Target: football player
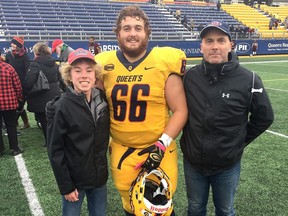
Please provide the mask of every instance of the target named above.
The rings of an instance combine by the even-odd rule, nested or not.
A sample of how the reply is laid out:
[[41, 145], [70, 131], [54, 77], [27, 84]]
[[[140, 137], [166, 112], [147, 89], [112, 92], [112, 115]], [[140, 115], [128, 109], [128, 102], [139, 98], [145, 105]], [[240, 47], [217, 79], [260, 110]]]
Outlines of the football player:
[[[122, 199], [123, 205], [126, 215], [143, 215], [139, 212], [133, 212], [130, 206], [129, 197], [129, 189], [133, 181], [142, 169], [152, 170], [161, 167], [169, 177], [173, 187], [172, 193], [176, 191], [178, 170], [177, 165], [177, 149], [175, 139], [182, 129], [187, 119], [187, 108], [185, 95], [181, 78], [186, 66], [186, 57], [184, 52], [178, 49], [169, 47], [156, 47], [151, 50], [147, 50], [148, 40], [151, 32], [147, 15], [136, 5], [124, 7], [120, 12], [117, 18], [115, 32], [118, 42], [120, 50], [103, 52], [95, 56], [95, 60], [100, 63], [102, 67], [103, 83], [109, 105], [111, 128], [111, 135], [110, 150], [112, 177]], [[172, 208], [164, 215], [175, 215]]]

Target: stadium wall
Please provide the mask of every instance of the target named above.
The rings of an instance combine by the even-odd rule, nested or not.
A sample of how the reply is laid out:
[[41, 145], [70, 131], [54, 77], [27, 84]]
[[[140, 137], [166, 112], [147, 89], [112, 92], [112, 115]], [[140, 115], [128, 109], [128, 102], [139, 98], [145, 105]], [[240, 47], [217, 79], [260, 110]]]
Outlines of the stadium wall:
[[[187, 57], [201, 57], [202, 55], [200, 51], [200, 41], [150, 41], [148, 47], [149, 49], [156, 46], [162, 47], [165, 46], [170, 46], [181, 49], [185, 52]], [[257, 55], [263, 55], [284, 54], [288, 54], [288, 40], [257, 40], [258, 46]], [[241, 56], [250, 55], [252, 52], [252, 44], [254, 40], [236, 40], [237, 45], [236, 50], [237, 55]], [[116, 50], [120, 48], [119, 47], [117, 41], [99, 41], [102, 51]], [[65, 41], [68, 45], [75, 49], [80, 48], [88, 49], [88, 41]], [[33, 45], [39, 41], [28, 41], [24, 43], [26, 48], [27, 47], [30, 59], [33, 60], [34, 56], [32, 50]], [[5, 55], [9, 51], [10, 47], [10, 42], [0, 42], [0, 47], [2, 55]], [[51, 46], [52, 41], [47, 45]], [[53, 57], [57, 58], [54, 52]]]

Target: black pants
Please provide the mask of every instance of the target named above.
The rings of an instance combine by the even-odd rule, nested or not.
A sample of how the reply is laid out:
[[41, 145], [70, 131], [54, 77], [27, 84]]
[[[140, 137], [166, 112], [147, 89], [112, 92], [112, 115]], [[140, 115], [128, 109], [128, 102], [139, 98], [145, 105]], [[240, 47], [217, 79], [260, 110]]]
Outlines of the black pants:
[[35, 115], [36, 119], [40, 122], [43, 133], [44, 135], [46, 145], [47, 143], [47, 122], [45, 112], [41, 113], [43, 112], [39, 112], [35, 113]]
[[9, 147], [9, 149], [11, 149], [15, 151], [18, 151], [19, 149], [18, 144], [17, 131], [17, 127], [16, 110], [8, 110], [6, 111], [0, 111], [0, 126], [1, 130], [0, 137], [0, 152], [3, 152], [4, 150], [4, 145], [2, 131], [2, 119], [4, 120], [8, 135]]

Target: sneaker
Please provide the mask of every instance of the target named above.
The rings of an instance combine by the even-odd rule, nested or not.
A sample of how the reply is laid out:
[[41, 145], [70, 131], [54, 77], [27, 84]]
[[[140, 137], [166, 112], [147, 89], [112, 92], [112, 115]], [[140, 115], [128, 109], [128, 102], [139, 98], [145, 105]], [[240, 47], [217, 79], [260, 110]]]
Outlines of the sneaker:
[[15, 156], [23, 153], [25, 151], [19, 148], [17, 151], [12, 150], [14, 151], [12, 151], [12, 155]]
[[[21, 136], [22, 134], [22, 132], [21, 131], [17, 131], [17, 136]], [[7, 136], [8, 136], [7, 130], [4, 135]]]

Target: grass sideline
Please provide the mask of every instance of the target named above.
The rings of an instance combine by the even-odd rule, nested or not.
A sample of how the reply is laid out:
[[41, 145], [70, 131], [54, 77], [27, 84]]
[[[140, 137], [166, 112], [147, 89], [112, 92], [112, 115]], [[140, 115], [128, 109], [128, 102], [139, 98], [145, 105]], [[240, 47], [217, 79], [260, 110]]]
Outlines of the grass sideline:
[[[246, 67], [254, 71], [260, 75], [269, 94], [275, 113], [275, 121], [269, 129], [270, 130], [287, 136], [283, 137], [266, 132], [246, 148], [242, 161], [242, 170], [240, 182], [237, 193], [235, 206], [237, 215], [244, 216], [284, 216], [288, 215], [288, 185], [287, 180], [288, 166], [288, 148], [288, 124], [287, 104], [288, 84], [288, 63], [277, 62], [280, 60], [287, 60], [287, 57], [257, 57], [240, 58], [240, 62]], [[35, 187], [36, 193], [44, 212], [48, 216], [61, 215], [61, 199], [47, 156], [46, 150], [42, 147], [43, 143], [43, 137], [42, 132], [38, 129], [32, 113], [28, 113], [32, 127], [23, 131], [23, 135], [19, 137], [19, 142], [25, 151], [22, 155], [24, 159], [31, 179]], [[9, 154], [8, 150], [7, 137], [4, 136], [4, 140], [6, 149], [4, 157], [0, 158], [0, 165], [1, 169], [0, 176], [0, 215], [6, 216], [32, 215], [26, 197], [16, 165], [14, 158]], [[182, 154], [179, 147], [179, 173], [178, 188], [173, 199], [176, 213], [179, 216], [186, 215], [186, 197], [182, 158]], [[123, 214], [120, 198], [114, 186], [110, 176], [108, 183], [108, 216], [118, 216]], [[210, 201], [208, 212], [208, 216], [213, 216], [213, 207]], [[83, 205], [83, 215], [88, 215], [86, 205]], [[196, 60], [193, 59], [189, 64], [195, 64]], [[261, 63], [261, 61], [271, 61], [267, 63]]]

